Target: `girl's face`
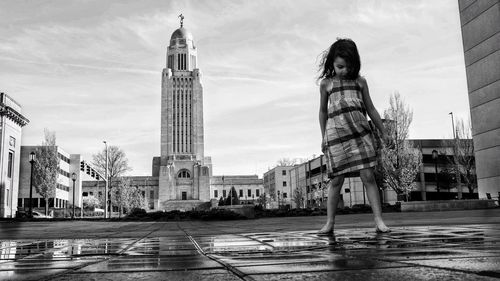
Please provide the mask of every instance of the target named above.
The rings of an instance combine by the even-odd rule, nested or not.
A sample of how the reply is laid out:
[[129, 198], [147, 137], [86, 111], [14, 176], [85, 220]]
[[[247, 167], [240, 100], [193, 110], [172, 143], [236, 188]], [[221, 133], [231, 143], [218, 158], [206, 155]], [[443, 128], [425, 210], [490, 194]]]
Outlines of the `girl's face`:
[[335, 74], [341, 78], [344, 78], [348, 73], [347, 65], [344, 59], [340, 57], [336, 57], [334, 61], [334, 68]]

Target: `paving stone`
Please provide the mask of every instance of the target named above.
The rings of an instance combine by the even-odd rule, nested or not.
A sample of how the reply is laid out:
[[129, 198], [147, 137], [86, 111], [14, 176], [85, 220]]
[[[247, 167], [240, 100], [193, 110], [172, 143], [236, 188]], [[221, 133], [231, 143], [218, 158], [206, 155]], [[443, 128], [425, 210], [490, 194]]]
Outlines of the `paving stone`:
[[21, 280], [25, 281], [30, 280], [39, 280], [45, 278], [49, 278], [54, 275], [66, 271], [66, 269], [57, 269], [35, 270], [29, 270], [22, 269], [18, 270], [12, 270], [0, 271], [0, 280], [5, 281], [14, 281]]
[[76, 272], [119, 272], [130, 271], [135, 272], [157, 270], [196, 270], [219, 269], [223, 268], [221, 264], [204, 256], [190, 256], [180, 257], [158, 256], [126, 256], [108, 260], [81, 268]]
[[[372, 215], [352, 215], [348, 221], [344, 216], [339, 216], [339, 221], [346, 220], [335, 230], [335, 236], [317, 236], [316, 229], [324, 219], [315, 217], [266, 219], [231, 222], [202, 222], [194, 221], [141, 223], [137, 222], [114, 222], [93, 224], [89, 222], [53, 222], [53, 224], [28, 223], [16, 226], [8, 225], [7, 234], [17, 239], [5, 239], [4, 230], [0, 234], [0, 274], [0, 280], [139, 280], [241, 280], [235, 273], [248, 279], [266, 280], [329, 280], [333, 279], [352, 280], [489, 280], [500, 276], [500, 228], [496, 224], [481, 223], [480, 212], [444, 212], [433, 215], [443, 220], [450, 219], [453, 223], [460, 221], [473, 224], [432, 224], [432, 215], [429, 224], [413, 226], [409, 225], [393, 226], [390, 233], [378, 234], [372, 229]], [[489, 220], [496, 220], [500, 211], [488, 210]], [[411, 217], [424, 217], [430, 214], [414, 213]], [[404, 216], [404, 214], [387, 214], [391, 216]]]
[[466, 271], [484, 274], [484, 275], [493, 276], [500, 278], [500, 256], [495, 256], [493, 257], [481, 257], [475, 258], [471, 257], [465, 258], [435, 259], [420, 260], [404, 261], [401, 262], [405, 263], [419, 265], [423, 265], [441, 268]]
[[333, 280], [356, 281], [399, 281], [403, 280], [422, 281], [434, 280], [447, 281], [461, 281], [465, 280], [486, 281], [499, 280], [495, 278], [460, 272], [456, 272], [439, 269], [423, 267], [413, 267], [409, 268], [393, 268], [383, 269], [361, 270], [338, 271], [320, 272], [311, 272], [298, 274], [294, 273], [278, 274], [273, 274], [251, 275], [250, 277], [257, 281], [273, 281], [277, 280], [298, 281], [304, 280], [317, 281], [329, 281]]
[[241, 281], [241, 279], [232, 273], [225, 270], [194, 270], [192, 271], [164, 271], [142, 272], [128, 272], [106, 273], [87, 273], [83, 274], [77, 273], [71, 274], [67, 274], [53, 278], [51, 281], [136, 281], [140, 280], [151, 281], [162, 280], [191, 281], [195, 280], [216, 281]]
[[238, 266], [237, 269], [247, 275], [270, 273], [297, 273], [312, 272], [327, 271], [361, 269], [393, 268], [400, 267], [408, 267], [408, 265], [392, 262], [387, 262], [370, 259], [363, 260], [363, 259], [340, 258], [327, 262], [326, 261], [314, 262], [292, 263], [283, 264], [261, 265]]

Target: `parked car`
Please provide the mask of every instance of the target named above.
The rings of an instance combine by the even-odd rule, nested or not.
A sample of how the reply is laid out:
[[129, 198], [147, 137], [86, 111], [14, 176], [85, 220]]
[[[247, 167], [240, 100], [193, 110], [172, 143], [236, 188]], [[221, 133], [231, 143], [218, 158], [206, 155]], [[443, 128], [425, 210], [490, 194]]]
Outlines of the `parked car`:
[[32, 217], [36, 219], [43, 218], [52, 218], [52, 216], [46, 215], [36, 211], [32, 211]]

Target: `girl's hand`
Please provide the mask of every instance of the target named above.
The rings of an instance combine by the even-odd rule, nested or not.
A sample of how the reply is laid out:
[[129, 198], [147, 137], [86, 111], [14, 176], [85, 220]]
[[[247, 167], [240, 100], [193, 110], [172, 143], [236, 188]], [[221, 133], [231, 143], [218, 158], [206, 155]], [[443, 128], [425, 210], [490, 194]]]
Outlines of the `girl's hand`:
[[389, 137], [387, 133], [385, 131], [381, 133], [381, 137], [383, 142], [383, 145], [387, 145], [389, 141]]

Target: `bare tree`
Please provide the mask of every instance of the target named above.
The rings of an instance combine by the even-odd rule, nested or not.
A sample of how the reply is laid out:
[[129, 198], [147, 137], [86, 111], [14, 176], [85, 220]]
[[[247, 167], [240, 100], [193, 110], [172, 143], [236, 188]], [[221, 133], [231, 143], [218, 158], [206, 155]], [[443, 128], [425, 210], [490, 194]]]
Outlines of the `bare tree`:
[[[453, 157], [446, 157], [448, 160], [447, 166], [449, 166], [448, 169], [457, 174], [466, 184], [470, 194], [473, 194], [475, 189], [477, 188], [477, 181], [474, 152], [474, 146], [472, 138], [472, 127], [470, 121], [466, 124], [462, 119], [458, 119], [456, 126], [456, 139], [452, 140], [445, 140], [442, 146], [454, 147], [454, 153]], [[451, 186], [456, 187], [457, 175], [454, 179], [455, 184]]]
[[117, 179], [119, 180], [113, 181], [113, 186], [110, 191], [111, 195], [111, 201], [112, 205], [117, 206], [119, 211], [119, 218], [123, 212], [123, 208], [126, 207], [127, 204], [130, 199], [130, 180], [127, 178], [121, 177]]
[[257, 201], [260, 206], [265, 209], [267, 204], [268, 200], [266, 193], [261, 194], [258, 198]]
[[138, 186], [135, 186], [130, 188], [130, 199], [127, 203], [127, 211], [129, 212], [134, 209], [138, 208], [139, 209], [147, 209], [147, 200]]
[[[108, 178], [110, 179], [122, 176], [128, 171], [132, 170], [128, 164], [128, 160], [125, 153], [122, 149], [117, 146], [112, 146], [108, 146]], [[106, 150], [104, 149], [98, 153], [93, 155], [93, 159], [92, 163], [94, 167], [100, 174], [104, 175], [106, 167]]]
[[294, 190], [293, 195], [293, 199], [296, 205], [296, 208], [300, 209], [303, 207], [304, 201], [304, 193], [302, 189], [303, 188], [297, 187]]
[[136, 208], [146, 209], [146, 201], [141, 191], [137, 186], [133, 186], [131, 180], [126, 177], [119, 177], [112, 182], [111, 195], [111, 199], [112, 205], [117, 206], [119, 210], [119, 218], [126, 211], [127, 213]]
[[400, 94], [397, 92], [390, 96], [389, 104], [389, 108], [384, 111], [384, 117], [386, 120], [385, 127], [389, 136], [389, 143], [387, 144], [390, 148], [392, 145], [394, 149], [398, 150], [399, 147], [401, 147], [409, 135], [409, 128], [413, 118], [413, 112], [403, 99]]
[[[132, 170], [128, 165], [128, 159], [127, 159], [124, 151], [117, 146], [111, 146], [113, 145], [107, 147], [108, 151], [107, 152], [108, 159], [107, 164], [108, 169], [107, 172], [108, 179], [107, 179], [110, 184], [110, 189], [108, 192], [109, 196], [108, 198], [111, 202], [110, 208], [112, 209], [114, 202], [122, 202], [121, 198], [118, 199], [118, 201], [113, 199], [113, 193], [119, 193], [120, 191], [116, 190], [113, 192], [113, 185], [111, 187], [112, 179], [119, 177], [123, 175], [128, 171]], [[106, 165], [106, 150], [104, 147], [103, 150], [98, 153], [93, 155], [93, 159], [92, 163], [94, 167], [101, 175], [105, 175]], [[121, 214], [121, 208], [120, 210], [120, 216]]]
[[292, 159], [290, 158], [282, 158], [277, 161], [277, 166], [295, 166], [293, 165], [297, 164], [297, 158]]
[[384, 111], [385, 125], [389, 139], [387, 144], [382, 148], [379, 169], [382, 169], [383, 181], [391, 188], [399, 194], [405, 194], [407, 199], [410, 191], [414, 189], [416, 185], [414, 180], [422, 163], [422, 156], [419, 150], [411, 147], [406, 140], [409, 134], [409, 127], [412, 121], [413, 116], [413, 112], [401, 97], [398, 92], [390, 96], [389, 108]]
[[59, 160], [56, 143], [56, 137], [55, 133], [48, 130], [49, 129], [44, 129], [44, 139], [42, 142], [42, 146], [38, 147], [35, 152], [36, 157], [34, 165], [33, 176], [34, 185], [37, 193], [41, 195], [45, 202], [45, 214], [48, 215], [49, 199], [54, 198], [56, 189], [57, 181], [59, 173]]

